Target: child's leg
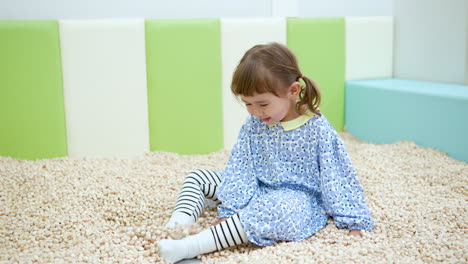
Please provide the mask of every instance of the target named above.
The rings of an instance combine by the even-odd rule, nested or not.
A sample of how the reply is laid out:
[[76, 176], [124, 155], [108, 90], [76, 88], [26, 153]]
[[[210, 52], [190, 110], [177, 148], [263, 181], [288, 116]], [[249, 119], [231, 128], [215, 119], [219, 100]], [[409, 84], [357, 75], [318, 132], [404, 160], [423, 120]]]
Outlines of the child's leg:
[[212, 200], [218, 204], [217, 193], [218, 187], [221, 181], [219, 174], [217, 172], [208, 170], [194, 170], [188, 174], [184, 181], [176, 203], [174, 211], [170, 219], [166, 225], [166, 227], [172, 227], [177, 224], [186, 225], [196, 222], [202, 213], [205, 206], [205, 197]]
[[199, 255], [215, 251], [218, 251], [230, 247], [243, 244], [248, 242], [247, 236], [240, 221], [238, 214], [234, 215], [234, 216], [219, 224], [211, 227], [198, 234], [191, 236], [189, 236], [181, 240], [162, 240], [158, 242], [159, 251], [159, 255], [163, 258], [170, 261], [175, 262], [185, 259], [193, 258]]

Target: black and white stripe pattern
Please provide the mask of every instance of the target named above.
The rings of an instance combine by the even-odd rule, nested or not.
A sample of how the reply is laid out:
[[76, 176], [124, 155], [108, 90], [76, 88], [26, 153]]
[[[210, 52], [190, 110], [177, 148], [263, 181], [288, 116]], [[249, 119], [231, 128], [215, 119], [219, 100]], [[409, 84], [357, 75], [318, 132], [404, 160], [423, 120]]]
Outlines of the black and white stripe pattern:
[[207, 170], [195, 170], [190, 172], [185, 179], [178, 197], [174, 211], [181, 212], [194, 217], [195, 222], [202, 213], [205, 206], [205, 197], [213, 201], [217, 204], [221, 203], [217, 198], [217, 191], [221, 181], [220, 176], [215, 171]]
[[240, 245], [248, 242], [246, 234], [241, 224], [240, 218], [237, 213], [231, 217], [217, 225], [211, 227], [210, 229], [212, 233], [215, 240], [216, 247], [218, 251], [227, 248], [234, 246]]

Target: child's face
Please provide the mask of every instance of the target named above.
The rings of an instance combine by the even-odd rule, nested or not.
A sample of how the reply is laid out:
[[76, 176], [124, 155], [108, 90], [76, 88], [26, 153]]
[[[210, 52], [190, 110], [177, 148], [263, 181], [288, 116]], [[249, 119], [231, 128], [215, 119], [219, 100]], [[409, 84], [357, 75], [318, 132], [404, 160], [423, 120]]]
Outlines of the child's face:
[[296, 110], [296, 104], [297, 94], [290, 91], [286, 95], [278, 97], [271, 93], [267, 93], [255, 94], [252, 96], [240, 96], [242, 100], [245, 104], [248, 112], [252, 115], [262, 120], [270, 125], [274, 125], [282, 121], [288, 121], [297, 118], [300, 114]]

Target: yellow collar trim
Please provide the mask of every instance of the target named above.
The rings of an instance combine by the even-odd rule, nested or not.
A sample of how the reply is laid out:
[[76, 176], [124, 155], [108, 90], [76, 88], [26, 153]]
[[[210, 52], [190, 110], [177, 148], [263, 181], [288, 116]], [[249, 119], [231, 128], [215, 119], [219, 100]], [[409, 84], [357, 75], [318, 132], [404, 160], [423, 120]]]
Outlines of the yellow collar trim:
[[309, 121], [314, 115], [309, 109], [307, 112], [295, 119], [289, 121], [281, 122], [280, 123], [284, 130], [284, 131], [288, 131], [293, 130], [300, 127]]

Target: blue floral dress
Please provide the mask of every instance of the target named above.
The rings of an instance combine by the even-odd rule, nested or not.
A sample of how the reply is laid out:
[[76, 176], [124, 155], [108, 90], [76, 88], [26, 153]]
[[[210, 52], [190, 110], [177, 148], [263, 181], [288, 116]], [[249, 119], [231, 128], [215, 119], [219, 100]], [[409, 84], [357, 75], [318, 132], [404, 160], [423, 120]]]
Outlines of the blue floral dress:
[[295, 120], [270, 126], [258, 118], [250, 116], [242, 126], [237, 142], [232, 151], [225, 170], [220, 172], [222, 181], [217, 198], [223, 203], [218, 207], [219, 217], [229, 217], [238, 213], [249, 240], [260, 246], [270, 245], [278, 241], [296, 241], [309, 237], [324, 227], [329, 217], [333, 217], [335, 224], [340, 228], [356, 229], [369, 231], [373, 229], [374, 223], [364, 199], [364, 193], [355, 171], [340, 137], [325, 117], [309, 113]]

